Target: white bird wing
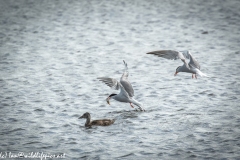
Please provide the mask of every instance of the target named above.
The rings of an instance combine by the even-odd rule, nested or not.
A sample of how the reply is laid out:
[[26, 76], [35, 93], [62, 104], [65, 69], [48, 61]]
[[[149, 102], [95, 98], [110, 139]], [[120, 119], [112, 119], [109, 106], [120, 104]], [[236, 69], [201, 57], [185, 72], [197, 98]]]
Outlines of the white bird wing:
[[118, 90], [120, 87], [119, 82], [115, 79], [113, 78], [101, 77], [96, 78], [100, 80], [98, 81], [101, 81], [107, 85], [108, 86], [112, 88], [113, 89]]
[[190, 54], [189, 56], [188, 52], [182, 52], [171, 50], [160, 50], [158, 51], [149, 52], [146, 54], [151, 54], [155, 55], [159, 57], [162, 57], [167, 59], [174, 60], [180, 59], [185, 63], [186, 63], [185, 59], [187, 58], [188, 59], [190, 58]]
[[196, 68], [200, 70], [200, 64], [198, 62], [192, 55], [189, 51], [183, 51], [183, 54], [189, 55], [188, 56], [190, 60], [188, 64], [191, 68], [192, 67]]
[[125, 89], [121, 84], [121, 83], [118, 82], [120, 87], [120, 91], [119, 95], [125, 96], [128, 100], [130, 98], [128, 93]]
[[123, 86], [125, 90], [131, 98], [132, 97], [134, 96], [134, 91], [132, 86], [128, 79], [129, 72], [128, 71], [127, 63], [125, 63], [124, 59], [123, 61], [125, 65], [125, 70], [120, 80], [121, 85]]
[[122, 84], [117, 81], [116, 79], [112, 78], [102, 77], [98, 77], [100, 78], [96, 78], [98, 79], [109, 86], [110, 87], [116, 90], [120, 89], [120, 91], [119, 95], [125, 96], [125, 97], [129, 98], [129, 97], [128, 93], [122, 85]]

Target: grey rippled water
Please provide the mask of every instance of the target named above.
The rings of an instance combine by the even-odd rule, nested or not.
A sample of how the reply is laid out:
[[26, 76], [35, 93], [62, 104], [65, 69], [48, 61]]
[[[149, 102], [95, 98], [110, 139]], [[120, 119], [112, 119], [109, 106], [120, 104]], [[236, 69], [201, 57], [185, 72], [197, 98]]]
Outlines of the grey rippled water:
[[[198, 0], [115, 0], [111, 1], [105, 0], [100, 1], [94, 0], [37, 1], [31, 0], [0, 0], [0, 7], [0, 141], [0, 152], [3, 157], [6, 151], [15, 154], [22, 152], [26, 153], [35, 152], [40, 152], [52, 154], [65, 154], [65, 159], [236, 159], [240, 159], [240, 37], [240, 1], [236, 0], [229, 1], [221, 0], [214, 1]], [[130, 74], [129, 78], [135, 90], [135, 98], [144, 104], [146, 112], [139, 112], [132, 109], [130, 105], [112, 101], [110, 107], [105, 100], [110, 93], [117, 93], [95, 79], [101, 76], [120, 78], [124, 68], [122, 61], [124, 59], [128, 64]], [[191, 80], [191, 75], [182, 73], [175, 77], [173, 75], [177, 66], [182, 65], [182, 61], [172, 61], [144, 54], [159, 49], [190, 50], [200, 63], [202, 67], [202, 71], [211, 77]], [[112, 125], [107, 127], [93, 127], [87, 130], [84, 126], [85, 121], [77, 118], [86, 112], [90, 112], [93, 119], [106, 118], [115, 118], [116, 122]]]

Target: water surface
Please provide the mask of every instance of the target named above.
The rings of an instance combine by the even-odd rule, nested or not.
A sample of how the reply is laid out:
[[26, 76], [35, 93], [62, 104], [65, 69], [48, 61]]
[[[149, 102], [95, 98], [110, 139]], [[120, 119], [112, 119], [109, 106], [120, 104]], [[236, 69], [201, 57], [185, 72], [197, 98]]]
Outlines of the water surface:
[[[208, 159], [240, 159], [240, 89], [240, 37], [240, 2], [236, 0], [230, 1], [181, 0], [183, 1], [156, 0], [126, 1], [122, 0], [104, 1], [87, 0], [75, 1], [71, 0], [61, 1], [27, 1], [0, 0], [0, 7], [0, 145], [0, 152], [24, 153], [35, 152], [42, 152], [52, 154], [66, 154], [67, 159]], [[119, 92], [110, 89], [95, 78], [105, 76], [120, 79], [124, 69], [123, 58], [128, 64], [130, 74], [129, 78], [135, 91], [135, 98], [144, 104], [145, 112], [136, 111], [127, 104], [111, 101], [111, 106], [107, 105], [105, 100], [109, 94]], [[183, 63], [179, 60], [172, 61], [144, 54], [159, 49], [190, 50], [200, 63], [202, 71], [210, 76], [209, 78], [200, 78], [192, 80], [190, 74], [181, 73], [174, 77], [175, 69]], [[87, 130], [84, 126], [85, 121], [77, 118], [86, 112], [90, 112], [93, 119], [108, 118], [113, 118], [117, 121], [109, 127], [93, 127]]]

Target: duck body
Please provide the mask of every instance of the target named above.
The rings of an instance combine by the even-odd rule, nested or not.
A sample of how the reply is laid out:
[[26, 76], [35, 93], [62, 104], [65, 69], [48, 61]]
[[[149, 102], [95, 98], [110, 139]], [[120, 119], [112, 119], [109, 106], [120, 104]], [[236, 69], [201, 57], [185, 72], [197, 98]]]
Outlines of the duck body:
[[105, 119], [95, 120], [91, 121], [91, 117], [89, 113], [88, 112], [84, 113], [80, 118], [79, 116], [79, 120], [81, 118], [86, 118], [86, 119], [85, 127], [91, 127], [92, 125], [99, 126], [108, 126], [114, 123], [116, 121], [113, 119]]
[[[95, 120], [91, 121], [90, 125], [96, 125], [103, 126], [107, 126], [112, 124], [116, 121], [114, 119], [110, 120], [112, 119], [103, 119], [99, 120]], [[86, 127], [86, 124], [85, 125]]]

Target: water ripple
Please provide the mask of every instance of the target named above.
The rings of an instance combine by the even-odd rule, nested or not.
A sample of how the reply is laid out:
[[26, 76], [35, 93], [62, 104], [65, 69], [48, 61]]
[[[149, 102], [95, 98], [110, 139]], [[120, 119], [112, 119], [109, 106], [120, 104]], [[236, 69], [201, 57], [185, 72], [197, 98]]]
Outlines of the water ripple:
[[[123, 1], [119, 0], [107, 1], [61, 1], [23, 1], [0, 1], [0, 50], [0, 136], [1, 145], [0, 151], [23, 152], [28, 153], [32, 151], [56, 154], [65, 153], [68, 159], [239, 159], [240, 154], [239, 119], [240, 76], [239, 38], [240, 30], [239, 5], [239, 1], [205, 1], [201, 0], [165, 1]], [[102, 76], [119, 79], [123, 72], [123, 59], [128, 63], [129, 77], [135, 91], [135, 98], [143, 104], [146, 111], [142, 112], [136, 109], [132, 109], [129, 104], [119, 103], [112, 100], [110, 106], [105, 102], [108, 94], [120, 92], [112, 90], [99, 82], [96, 78]], [[201, 65], [201, 70], [210, 76], [206, 78], [192, 79], [190, 74], [183, 73], [173, 76], [177, 67], [183, 63], [179, 60], [171, 61], [157, 57], [146, 55], [147, 52], [161, 49], [190, 50]], [[85, 120], [78, 119], [84, 112], [90, 112], [93, 119], [112, 118], [117, 120], [113, 125], [106, 127], [96, 126], [89, 128], [84, 127]]]

